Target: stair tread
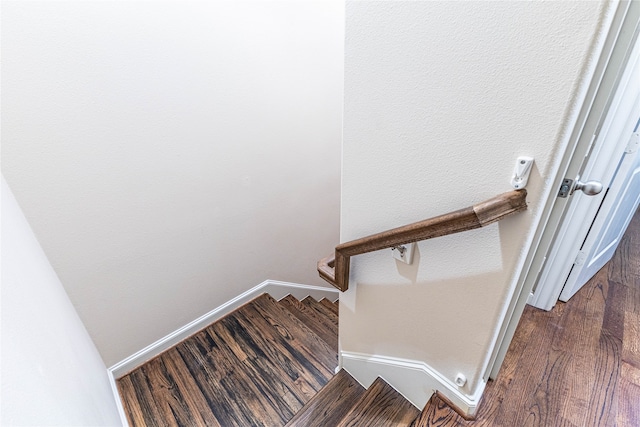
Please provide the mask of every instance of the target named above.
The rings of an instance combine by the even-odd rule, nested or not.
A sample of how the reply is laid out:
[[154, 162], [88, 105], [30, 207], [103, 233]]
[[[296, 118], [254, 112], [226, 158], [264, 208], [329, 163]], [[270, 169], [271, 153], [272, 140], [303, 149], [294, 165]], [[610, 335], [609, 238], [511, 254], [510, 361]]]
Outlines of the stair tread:
[[[296, 337], [293, 341], [272, 326], [256, 308], [251, 303], [237, 310], [232, 318], [217, 322], [207, 328], [210, 333], [231, 346], [235, 355], [246, 367], [255, 381], [262, 381], [265, 390], [274, 390], [273, 394], [279, 398], [287, 398], [288, 405], [297, 410], [323, 386], [332, 377], [330, 370], [316, 369], [309, 369], [305, 362], [306, 353], [310, 352], [304, 339]], [[284, 326], [289, 334], [297, 334], [298, 330], [290, 326]], [[300, 329], [302, 335], [307, 332]], [[298, 399], [298, 404], [292, 399]], [[317, 374], [322, 371], [322, 375]]]
[[322, 304], [330, 310], [337, 316], [338, 314], [338, 305], [326, 298], [324, 298], [320, 300], [321, 305]]
[[[331, 346], [290, 311], [286, 307], [275, 300], [269, 295], [265, 294], [265, 299], [258, 300], [256, 305], [260, 310], [261, 314], [282, 334], [289, 340], [293, 342], [300, 341], [304, 343], [304, 348], [312, 353], [308, 357], [309, 363], [313, 364], [320, 363], [322, 367], [330, 370], [332, 378], [337, 366], [337, 349]], [[300, 333], [294, 333], [296, 329], [300, 329]]]
[[323, 316], [322, 321], [330, 327], [335, 329], [337, 334], [338, 322], [338, 315], [336, 314], [330, 309], [320, 302], [309, 296], [301, 301], [303, 304], [307, 305], [315, 310]]
[[[280, 301], [281, 305], [289, 311], [294, 316], [304, 323], [310, 329], [329, 345], [330, 348], [337, 352], [338, 346], [338, 331], [336, 326], [319, 311], [314, 309], [311, 301], [304, 303], [289, 295]], [[320, 304], [316, 302], [314, 304]]]
[[410, 427], [461, 427], [466, 425], [465, 421], [445, 402], [434, 393], [417, 419], [413, 423]]
[[421, 412], [391, 386], [382, 379], [378, 377], [356, 404], [353, 407], [338, 426], [339, 427], [400, 427], [404, 426], [409, 427]]
[[365, 389], [348, 373], [344, 370], [340, 370], [317, 395], [312, 398], [286, 425], [286, 427], [322, 427], [335, 426], [341, 421], [351, 408], [361, 397], [365, 393]]
[[[253, 380], [254, 376], [244, 369], [244, 363], [232, 355], [234, 343], [228, 345], [218, 337], [211, 335], [211, 331], [205, 330], [198, 333], [189, 345], [178, 348], [172, 357], [174, 364], [184, 360], [184, 366], [191, 375], [185, 374], [185, 381], [194, 378], [190, 388], [199, 390], [202, 394], [202, 398], [211, 408], [215, 417], [222, 426], [231, 424], [235, 422], [246, 422], [251, 419], [258, 419], [264, 422], [276, 422], [280, 419], [285, 419], [290, 411], [282, 411], [281, 401], [274, 405], [262, 398], [262, 384]], [[163, 381], [153, 380], [152, 400], [156, 400], [160, 397], [158, 391], [163, 389], [163, 384], [173, 384], [170, 376]], [[203, 363], [210, 357], [217, 361], [215, 366]], [[171, 401], [163, 400], [161, 407], [171, 406]], [[233, 385], [234, 392], [232, 396], [225, 391]], [[176, 392], [185, 395], [185, 389], [181, 387]], [[170, 410], [165, 410], [167, 416]], [[163, 360], [168, 359], [164, 355]], [[245, 404], [251, 402], [249, 406]], [[155, 419], [160, 420], [165, 417]]]
[[[244, 424], [258, 421], [266, 425], [282, 424], [289, 419], [313, 396], [324, 386], [333, 375], [333, 356], [321, 340], [313, 336], [303, 324], [287, 318], [287, 312], [265, 294], [234, 311], [233, 316], [226, 316], [208, 327], [195, 336], [192, 344], [184, 350], [179, 349], [182, 358], [192, 366], [191, 370], [197, 378], [199, 386], [207, 400], [214, 403], [215, 413], [222, 425]], [[204, 360], [215, 360], [215, 365], [202, 370]], [[310, 358], [316, 358], [320, 363], [309, 364]], [[227, 390], [234, 390], [230, 396]], [[217, 372], [221, 367], [225, 367], [221, 372]]]

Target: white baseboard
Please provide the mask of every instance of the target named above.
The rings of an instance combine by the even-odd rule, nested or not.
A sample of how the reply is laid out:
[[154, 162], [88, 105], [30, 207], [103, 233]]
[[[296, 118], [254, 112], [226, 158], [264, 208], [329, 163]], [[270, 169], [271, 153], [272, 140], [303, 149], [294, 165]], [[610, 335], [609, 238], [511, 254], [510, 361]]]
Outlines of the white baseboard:
[[473, 395], [468, 395], [462, 392], [457, 385], [444, 377], [423, 362], [382, 356], [341, 351], [342, 367], [367, 389], [379, 375], [420, 410], [422, 410], [434, 392], [439, 391], [463, 412], [468, 416], [474, 416], [486, 384], [482, 380]]
[[112, 392], [114, 396], [116, 405], [119, 415], [121, 422], [122, 427], [130, 427], [128, 422], [122, 401], [117, 388], [116, 380], [111, 369], [107, 369], [107, 373], [109, 382], [111, 386]]
[[300, 300], [310, 296], [319, 301], [324, 298], [334, 302], [338, 300], [340, 292], [339, 290], [335, 288], [315, 286], [270, 280], [267, 280], [258, 286], [264, 286], [262, 293], [266, 292], [275, 299], [279, 300], [290, 294]]
[[108, 370], [111, 376], [116, 379], [121, 377], [135, 369], [154, 357], [212, 323], [266, 292], [277, 301], [290, 294], [300, 300], [310, 296], [318, 300], [325, 298], [335, 302], [339, 296], [339, 290], [332, 288], [269, 280], [267, 280], [207, 313], [199, 318], [180, 328], [112, 366]]

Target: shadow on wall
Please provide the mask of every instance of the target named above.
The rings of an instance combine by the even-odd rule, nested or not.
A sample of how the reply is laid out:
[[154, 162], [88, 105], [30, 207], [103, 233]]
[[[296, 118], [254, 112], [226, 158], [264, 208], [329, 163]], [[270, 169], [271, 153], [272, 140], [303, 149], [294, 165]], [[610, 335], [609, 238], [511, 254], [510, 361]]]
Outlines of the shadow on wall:
[[[516, 242], [500, 237], [514, 235], [514, 230], [521, 229], [521, 221], [529, 221], [525, 212], [483, 228], [421, 242], [416, 249], [412, 266], [393, 259], [390, 249], [353, 258], [352, 273], [361, 279], [350, 284], [350, 289], [341, 296], [340, 324], [342, 337], [349, 337], [343, 350], [353, 351], [349, 346], [357, 336], [357, 352], [421, 361], [452, 381], [459, 372], [465, 373], [472, 391], [481, 374], [476, 368], [484, 363], [499, 315], [512, 281], [511, 274], [520, 257], [520, 239]], [[392, 263], [396, 263], [396, 270], [403, 280], [390, 274]], [[386, 277], [386, 282], [377, 277]]]

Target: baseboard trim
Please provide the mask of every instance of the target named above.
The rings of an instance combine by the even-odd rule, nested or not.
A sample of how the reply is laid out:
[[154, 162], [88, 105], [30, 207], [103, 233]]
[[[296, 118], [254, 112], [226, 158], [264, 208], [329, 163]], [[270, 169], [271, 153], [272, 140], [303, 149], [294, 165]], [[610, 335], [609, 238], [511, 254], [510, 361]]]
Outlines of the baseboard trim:
[[111, 386], [112, 392], [114, 396], [116, 405], [119, 415], [121, 422], [122, 427], [130, 427], [128, 422], [123, 404], [117, 388], [116, 380], [111, 369], [107, 369], [107, 373], [109, 382]]
[[316, 286], [271, 280], [266, 280], [261, 283], [184, 326], [153, 343], [141, 350], [108, 368], [110, 375], [114, 380], [123, 376], [190, 336], [264, 293], [267, 293], [278, 301], [289, 294], [299, 299], [310, 296], [318, 300], [325, 298], [335, 301], [339, 296], [339, 291], [334, 288]]
[[432, 395], [437, 392], [453, 409], [465, 418], [474, 418], [478, 405], [486, 384], [481, 380], [473, 395], [468, 395], [459, 390], [457, 385], [443, 376], [423, 362], [383, 356], [341, 351], [342, 367], [346, 370], [367, 389], [379, 375], [419, 409], [422, 410]]

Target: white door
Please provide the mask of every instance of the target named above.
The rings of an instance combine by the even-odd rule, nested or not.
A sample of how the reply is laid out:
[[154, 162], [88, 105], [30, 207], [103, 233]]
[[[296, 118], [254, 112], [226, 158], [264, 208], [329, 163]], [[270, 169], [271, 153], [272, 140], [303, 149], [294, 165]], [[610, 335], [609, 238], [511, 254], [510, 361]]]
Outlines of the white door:
[[637, 165], [638, 150], [628, 146], [640, 117], [640, 43], [636, 40], [623, 73], [596, 138], [592, 142], [592, 150], [587, 156], [580, 181], [594, 180], [602, 183], [604, 190], [598, 194], [589, 196], [577, 190], [571, 197], [564, 219], [540, 276], [539, 286], [528, 300], [530, 304], [549, 311], [558, 299], [566, 301], [578, 291], [611, 257], [637, 206], [639, 197], [640, 176]]
[[597, 215], [585, 240], [577, 255], [576, 260], [562, 291], [559, 300], [566, 301], [570, 298], [611, 259], [628, 225], [637, 209], [640, 202], [640, 158], [637, 154], [640, 141], [640, 134], [638, 130], [638, 120], [629, 141], [628, 147], [622, 158]]
[[626, 69], [608, 112], [599, 135], [599, 140], [594, 145], [594, 150], [584, 172], [585, 176], [601, 180], [605, 190], [601, 202], [578, 192], [575, 196], [583, 199], [574, 201], [575, 209], [572, 221], [580, 220], [580, 212], [591, 210], [599, 203], [594, 217], [585, 217], [590, 224], [585, 237], [579, 244], [575, 260], [559, 297], [560, 301], [566, 301], [572, 296], [611, 259], [640, 201], [640, 167], [638, 160], [638, 123], [640, 116], [640, 43], [636, 42]]

